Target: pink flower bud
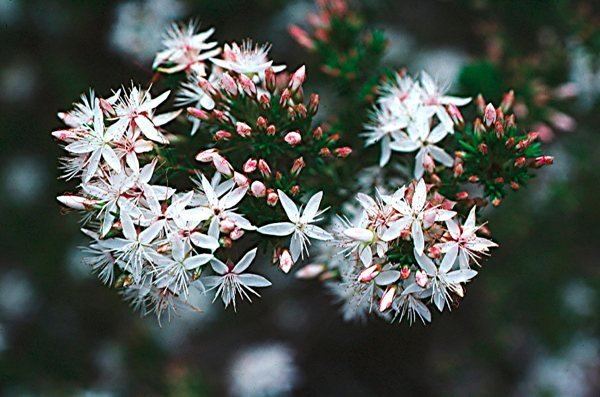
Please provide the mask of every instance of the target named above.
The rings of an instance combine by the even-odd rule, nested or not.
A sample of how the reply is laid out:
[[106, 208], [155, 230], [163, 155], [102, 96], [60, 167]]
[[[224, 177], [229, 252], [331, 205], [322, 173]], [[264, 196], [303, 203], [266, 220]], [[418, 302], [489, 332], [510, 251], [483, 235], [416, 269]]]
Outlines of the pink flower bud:
[[100, 98], [99, 101], [100, 107], [104, 113], [109, 114], [113, 114], [114, 112], [114, 108], [106, 99], [102, 98]]
[[266, 188], [264, 184], [262, 182], [258, 181], [254, 181], [251, 185], [250, 189], [252, 193], [255, 197], [261, 197], [265, 196], [266, 192]]
[[74, 140], [78, 137], [77, 130], [73, 129], [66, 129], [64, 130], [57, 130], [52, 132], [51, 135], [58, 139], [62, 141], [69, 141]]
[[305, 266], [299, 270], [295, 274], [296, 278], [303, 279], [311, 279], [318, 276], [326, 270], [326, 266], [322, 264], [310, 264]]
[[238, 78], [242, 87], [242, 88], [246, 94], [250, 96], [256, 94], [256, 87], [254, 83], [250, 78], [243, 74], [239, 74]]
[[391, 306], [397, 290], [397, 286], [393, 285], [393, 286], [388, 287], [381, 299], [379, 309], [382, 312], [388, 310]]
[[223, 73], [221, 76], [220, 82], [222, 87], [230, 94], [234, 96], [238, 94], [238, 89], [237, 84], [233, 78], [227, 73]]
[[243, 122], [236, 122], [236, 131], [239, 135], [243, 137], [249, 137], [252, 131], [251, 127], [247, 124]]
[[496, 120], [496, 111], [494, 107], [490, 102], [486, 107], [484, 111], [484, 118], [486, 126], [491, 126]]
[[271, 170], [269, 166], [265, 160], [263, 159], [259, 159], [258, 164], [258, 168], [261, 174], [265, 177], [267, 177], [271, 175]]
[[215, 153], [212, 158], [213, 164], [217, 170], [219, 172], [224, 175], [228, 176], [232, 176], [233, 167], [231, 165], [226, 159], [217, 153]]
[[244, 175], [238, 172], [234, 172], [234, 174], [233, 179], [237, 186], [242, 187], [248, 186], [249, 182], [248, 178]]
[[214, 136], [215, 140], [219, 141], [222, 140], [229, 140], [232, 136], [233, 135], [229, 132], [224, 130], [220, 130], [216, 132]]
[[197, 77], [198, 85], [205, 93], [211, 96], [215, 95], [217, 92], [214, 86], [208, 80], [203, 77]]
[[418, 286], [425, 287], [428, 281], [428, 278], [425, 272], [418, 270], [415, 274], [415, 280]]
[[244, 163], [243, 167], [243, 171], [246, 173], [251, 173], [255, 171], [257, 167], [257, 160], [250, 158]]
[[305, 166], [305, 161], [304, 163], [303, 157], [300, 157], [295, 160], [291, 169], [291, 173], [295, 175], [298, 175]]
[[372, 281], [380, 272], [380, 266], [378, 265], [373, 265], [365, 269], [359, 274], [358, 279], [361, 282], [366, 283]]
[[426, 154], [423, 158], [423, 166], [425, 170], [429, 173], [433, 173], [435, 166], [435, 164], [433, 158], [428, 154]]
[[236, 228], [230, 232], [229, 236], [233, 241], [237, 240], [243, 236], [244, 235], [244, 231], [243, 230], [239, 228]]
[[545, 155], [543, 156], [537, 157], [535, 160], [535, 166], [538, 167], [550, 165], [554, 164], [553, 163], [554, 157]]
[[340, 158], [344, 158], [348, 156], [352, 153], [352, 149], [349, 147], [341, 147], [334, 150], [335, 155]]
[[448, 106], [448, 112], [454, 123], [454, 124], [458, 125], [464, 123], [464, 119], [462, 114], [456, 105], [452, 104], [451, 104], [449, 105]]
[[312, 50], [315, 48], [314, 42], [306, 31], [299, 27], [295, 25], [289, 25], [288, 31], [294, 40], [299, 44], [307, 49]]
[[279, 257], [279, 267], [284, 273], [288, 273], [294, 263], [294, 262], [288, 250], [286, 248], [281, 254]]
[[197, 154], [195, 158], [197, 161], [204, 162], [209, 162], [213, 161], [214, 154], [218, 154], [217, 153], [216, 149], [209, 149], [201, 152]]
[[292, 146], [294, 146], [300, 143], [301, 141], [301, 135], [297, 132], [293, 131], [286, 134], [284, 138], [285, 142]]
[[134, 144], [134, 152], [137, 153], [146, 153], [153, 150], [154, 146], [153, 142], [148, 140], [140, 139], [138, 139]]
[[302, 86], [303, 83], [305, 79], [306, 73], [306, 69], [304, 65], [299, 68], [299, 69], [295, 71], [291, 78], [288, 87], [292, 90], [290, 91], [295, 91]]
[[204, 120], [208, 120], [210, 117], [206, 112], [200, 109], [192, 107], [188, 107], [187, 110], [188, 114], [199, 119]]
[[273, 192], [269, 192], [267, 196], [267, 204], [274, 207], [277, 203], [279, 199], [277, 193]]
[[234, 230], [236, 226], [234, 221], [227, 218], [220, 221], [219, 226], [220, 231], [224, 233], [229, 233]]
[[73, 195], [64, 195], [62, 196], [58, 196], [57, 199], [59, 202], [68, 207], [77, 210], [88, 210], [99, 202], [96, 200], [91, 200], [84, 197], [77, 196]]

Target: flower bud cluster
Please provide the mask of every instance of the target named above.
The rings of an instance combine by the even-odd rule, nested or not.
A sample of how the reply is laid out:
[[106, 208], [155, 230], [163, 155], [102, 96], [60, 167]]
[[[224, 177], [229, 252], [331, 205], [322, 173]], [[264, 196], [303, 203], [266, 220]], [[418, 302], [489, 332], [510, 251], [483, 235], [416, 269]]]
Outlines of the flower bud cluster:
[[[499, 205], [509, 190], [517, 190], [526, 183], [533, 175], [531, 170], [552, 164], [553, 157], [542, 155], [538, 132], [523, 133], [517, 128], [515, 115], [510, 112], [513, 95], [510, 91], [505, 97], [500, 106], [496, 107], [490, 103], [486, 103], [480, 94], [475, 102], [480, 115], [471, 123], [457, 133], [457, 147], [456, 156], [453, 166], [453, 174], [458, 182], [477, 184], [483, 187], [485, 197], [489, 199], [495, 206]], [[461, 190], [456, 197], [461, 200], [472, 199]]]

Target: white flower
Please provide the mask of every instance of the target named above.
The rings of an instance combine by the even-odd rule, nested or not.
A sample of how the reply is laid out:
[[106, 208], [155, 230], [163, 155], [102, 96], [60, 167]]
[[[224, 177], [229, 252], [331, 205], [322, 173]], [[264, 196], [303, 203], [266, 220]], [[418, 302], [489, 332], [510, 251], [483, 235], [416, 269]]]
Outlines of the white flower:
[[445, 243], [441, 243], [436, 245], [444, 254], [458, 249], [459, 263], [461, 268], [469, 268], [469, 263], [472, 259], [476, 264], [481, 254], [488, 255], [489, 249], [499, 245], [490, 240], [476, 236], [476, 232], [482, 226], [476, 226], [475, 216], [476, 207], [474, 206], [471, 210], [465, 222], [461, 227], [457, 221], [451, 219], [446, 221], [447, 229], [451, 236], [452, 240]]
[[104, 178], [100, 178], [92, 183], [86, 183], [82, 184], [82, 189], [85, 194], [101, 202], [99, 205], [101, 209], [97, 215], [97, 218], [102, 218], [100, 231], [100, 235], [103, 236], [109, 232], [114, 222], [118, 207], [117, 205], [125, 193], [135, 186], [135, 175], [126, 175], [125, 171], [120, 173], [108, 173]]
[[164, 144], [169, 142], [157, 128], [167, 123], [177, 117], [181, 111], [170, 112], [154, 116], [154, 109], [164, 102], [171, 92], [167, 91], [153, 99], [149, 90], [142, 90], [134, 86], [129, 92], [129, 95], [125, 94], [118, 100], [115, 106], [115, 118], [119, 120], [108, 129], [114, 129], [118, 132], [122, 133], [129, 128], [138, 128], [145, 137], [153, 141]]
[[457, 250], [449, 251], [442, 260], [438, 268], [430, 258], [423, 254], [418, 253], [415, 248], [415, 257], [419, 266], [424, 270], [431, 279], [429, 288], [432, 290], [432, 300], [440, 311], [443, 311], [445, 305], [449, 305], [452, 300], [450, 292], [453, 292], [460, 296], [463, 296], [463, 289], [460, 283], [465, 283], [477, 275], [476, 271], [469, 269], [463, 269], [451, 271], [457, 257]]
[[430, 75], [423, 71], [421, 74], [422, 99], [424, 104], [432, 108], [442, 124], [451, 131], [453, 131], [453, 123], [444, 106], [445, 105], [463, 106], [467, 104], [471, 101], [471, 98], [463, 98], [445, 95], [445, 90], [440, 87], [431, 77]]
[[241, 46], [234, 42], [230, 44], [225, 44], [222, 55], [224, 59], [211, 58], [211, 61], [216, 65], [224, 69], [233, 71], [238, 73], [252, 76], [257, 74], [262, 76], [267, 68], [272, 67], [276, 73], [285, 69], [285, 65], [272, 66], [273, 61], [268, 59], [268, 53], [270, 49], [270, 45], [254, 45], [250, 39], [242, 42]]
[[400, 131], [408, 126], [409, 122], [408, 116], [402, 112], [398, 111], [388, 104], [384, 104], [375, 108], [370, 115], [370, 120], [365, 127], [365, 132], [360, 135], [366, 139], [366, 146], [369, 146], [381, 140], [381, 155], [379, 165], [381, 167], [385, 166], [389, 161], [391, 154], [391, 150], [390, 143], [392, 138], [400, 137]]
[[[210, 94], [205, 92], [199, 85], [197, 75], [194, 74], [189, 76], [187, 81], [183, 82], [175, 98], [175, 105], [181, 107], [188, 106], [192, 106], [196, 108], [203, 108], [211, 111], [215, 107], [215, 102]], [[192, 129], [190, 134], [194, 135], [197, 131], [202, 121], [198, 118], [189, 116], [188, 118], [192, 124]], [[207, 80], [211, 83], [218, 81], [218, 74], [213, 71]]]
[[203, 254], [193, 255], [182, 241], [177, 239], [172, 242], [171, 256], [158, 255], [153, 258], [156, 267], [154, 271], [156, 275], [155, 285], [160, 288], [168, 288], [176, 294], [188, 295], [188, 289], [191, 279], [192, 274], [190, 272], [207, 263], [214, 258], [212, 254]]
[[426, 208], [426, 198], [427, 192], [425, 183], [423, 179], [417, 182], [410, 206], [405, 199], [405, 187], [399, 189], [393, 196], [385, 198], [391, 206], [403, 216], [391, 224], [381, 238], [385, 241], [390, 241], [399, 237], [403, 230], [410, 228], [415, 250], [422, 255], [424, 248], [424, 240], [423, 227], [438, 220], [444, 220], [452, 218], [456, 213], [452, 211], [448, 211], [435, 208]]
[[332, 239], [332, 236], [326, 231], [312, 223], [320, 220], [319, 216], [328, 209], [319, 211], [319, 207], [323, 193], [319, 192], [312, 196], [309, 200], [301, 215], [299, 209], [289, 197], [282, 191], [278, 190], [279, 200], [285, 211], [290, 222], [282, 222], [270, 224], [263, 226], [258, 229], [258, 233], [277, 236], [285, 236], [292, 235], [290, 246], [290, 250], [294, 263], [301, 255], [304, 256], [304, 252], [308, 253], [308, 246], [311, 238], [324, 241]]
[[220, 48], [215, 48], [218, 42], [206, 42], [214, 32], [214, 27], [204, 32], [199, 32], [197, 23], [192, 21], [185, 25], [172, 24], [166, 33], [163, 42], [165, 49], [161, 51], [157, 54], [153, 63], [153, 68], [157, 68], [161, 72], [170, 74], [184, 71], [190, 71], [201, 76], [205, 76], [205, 61], [210, 58], [216, 56], [220, 53]]
[[161, 231], [160, 224], [154, 224], [150, 227], [138, 233], [131, 218], [127, 212], [121, 212], [120, 217], [124, 237], [119, 237], [111, 239], [105, 240], [106, 246], [117, 253], [117, 260], [123, 263], [124, 270], [129, 271], [132, 275], [137, 283], [142, 277], [142, 267], [147, 262], [152, 263], [157, 256], [154, 244]]
[[237, 264], [231, 268], [216, 258], [211, 259], [211, 265], [213, 269], [219, 276], [208, 276], [203, 278], [205, 285], [211, 289], [217, 288], [215, 299], [220, 295], [222, 300], [226, 307], [232, 303], [235, 311], [236, 305], [236, 295], [240, 295], [241, 298], [251, 300], [247, 292], [260, 296], [252, 287], [267, 287], [272, 284], [265, 278], [259, 275], [246, 273], [241, 275], [250, 265], [255, 258], [257, 249], [255, 248], [245, 254]]
[[434, 145], [444, 139], [448, 133], [447, 127], [442, 123], [437, 124], [432, 130], [426, 113], [420, 113], [419, 117], [412, 123], [408, 127], [408, 133], [397, 134], [389, 145], [392, 150], [402, 152], [412, 152], [418, 149], [419, 150], [415, 158], [415, 167], [414, 174], [415, 178], [421, 178], [424, 172], [426, 163], [429, 156], [447, 167], [452, 167], [453, 163], [453, 158], [442, 149]]
[[89, 181], [96, 173], [100, 165], [101, 158], [116, 172], [121, 172], [121, 165], [120, 160], [111, 146], [115, 140], [119, 139], [122, 133], [115, 129], [105, 128], [104, 121], [104, 117], [98, 100], [96, 100], [93, 119], [93, 128], [85, 130], [85, 134], [82, 138], [71, 143], [65, 147], [66, 150], [77, 155], [86, 154], [90, 154], [86, 163], [85, 170], [82, 178], [84, 182]]
[[[224, 183], [214, 188], [204, 175], [200, 175], [200, 185], [207, 201], [206, 205], [212, 212], [211, 218], [219, 220], [226, 219], [232, 220], [239, 228], [246, 230], [255, 230], [255, 227], [246, 219], [241, 215], [236, 213], [234, 208], [245, 196], [249, 186], [243, 186], [234, 188], [235, 182], [231, 179]], [[219, 179], [216, 178], [217, 184]]]

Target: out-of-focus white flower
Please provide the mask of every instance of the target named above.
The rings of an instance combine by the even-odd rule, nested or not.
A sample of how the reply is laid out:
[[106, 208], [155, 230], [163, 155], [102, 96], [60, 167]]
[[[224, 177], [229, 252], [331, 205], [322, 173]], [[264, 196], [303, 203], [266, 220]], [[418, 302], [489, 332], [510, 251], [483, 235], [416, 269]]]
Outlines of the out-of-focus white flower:
[[[4, 60], [3, 66], [0, 70], [0, 101], [7, 103], [17, 103], [25, 101], [31, 98], [38, 86], [37, 81], [38, 78], [35, 67], [29, 61], [22, 59], [11, 61]], [[1, 4], [14, 3], [11, 1], [5, 1]], [[1, 13], [0, 18], [1, 21]]]
[[215, 48], [218, 42], [206, 42], [214, 32], [214, 28], [199, 33], [198, 22], [191, 21], [187, 25], [181, 24], [172, 24], [170, 28], [166, 31], [163, 43], [165, 49], [159, 52], [156, 56], [153, 63], [153, 68], [157, 68], [161, 72], [169, 74], [184, 71], [201, 76], [206, 75], [205, 66], [205, 61], [210, 58], [217, 56], [220, 52], [220, 48]]
[[244, 74], [250, 76], [258, 75], [260, 76], [264, 75], [265, 70], [271, 67], [276, 73], [285, 69], [285, 65], [273, 66], [273, 61], [268, 59], [268, 53], [270, 49], [270, 45], [265, 44], [261, 45], [255, 44], [250, 40], [246, 40], [240, 45], [234, 42], [230, 44], [225, 44], [222, 55], [222, 59], [216, 58], [211, 58], [211, 61], [216, 65], [224, 69], [233, 71], [240, 74]]
[[9, 158], [2, 172], [2, 191], [6, 201], [14, 205], [23, 206], [28, 205], [36, 201], [44, 190], [44, 187], [49, 176], [44, 172], [44, 168], [39, 159], [33, 156], [20, 156]]
[[162, 32], [172, 21], [182, 17], [185, 9], [184, 3], [178, 0], [146, 0], [140, 1], [128, 0], [117, 5], [115, 11], [115, 21], [111, 30], [110, 39], [111, 46], [121, 53], [134, 57], [138, 60], [145, 62], [150, 60], [160, 48]]
[[303, 257], [305, 252], [308, 253], [308, 245], [310, 245], [310, 238], [324, 241], [333, 239], [331, 234], [319, 227], [311, 224], [320, 220], [319, 216], [324, 213], [327, 209], [318, 211], [323, 194], [320, 191], [311, 197], [301, 215], [299, 209], [289, 197], [279, 189], [278, 194], [282, 206], [290, 222], [280, 222], [266, 225], [259, 228], [258, 232], [264, 234], [278, 236], [285, 236], [292, 235], [290, 246], [290, 250], [294, 263], [302, 256]]
[[245, 254], [235, 266], [229, 266], [214, 257], [211, 261], [211, 266], [218, 276], [207, 276], [203, 278], [205, 286], [211, 289], [217, 289], [215, 296], [215, 300], [220, 296], [226, 308], [231, 303], [236, 310], [236, 296], [239, 295], [242, 300], [246, 299], [252, 301], [249, 293], [260, 296], [253, 288], [260, 287], [267, 287], [271, 285], [270, 281], [260, 275], [248, 273], [241, 274], [250, 266], [255, 257], [257, 249], [255, 248]]
[[300, 378], [300, 372], [294, 360], [293, 353], [289, 347], [278, 343], [269, 343], [251, 347], [244, 350], [235, 357], [231, 365], [229, 376], [230, 393], [237, 397], [254, 397], [285, 396], [292, 392], [299, 382]]

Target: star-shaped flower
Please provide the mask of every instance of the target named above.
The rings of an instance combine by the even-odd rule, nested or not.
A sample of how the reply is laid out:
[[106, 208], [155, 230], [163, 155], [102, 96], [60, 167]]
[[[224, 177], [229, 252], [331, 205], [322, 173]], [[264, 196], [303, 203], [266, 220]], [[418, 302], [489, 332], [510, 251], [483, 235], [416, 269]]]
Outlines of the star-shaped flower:
[[278, 189], [279, 200], [290, 222], [280, 222], [266, 225], [259, 228], [258, 232], [264, 234], [278, 236], [285, 236], [292, 235], [290, 246], [290, 252], [295, 263], [301, 255], [303, 257], [305, 252], [308, 253], [308, 247], [311, 238], [323, 241], [331, 240], [333, 236], [318, 226], [311, 224], [320, 220], [319, 216], [328, 209], [319, 211], [319, 207], [323, 193], [319, 192], [312, 196], [309, 200], [301, 215], [299, 209], [289, 197], [282, 191]]

